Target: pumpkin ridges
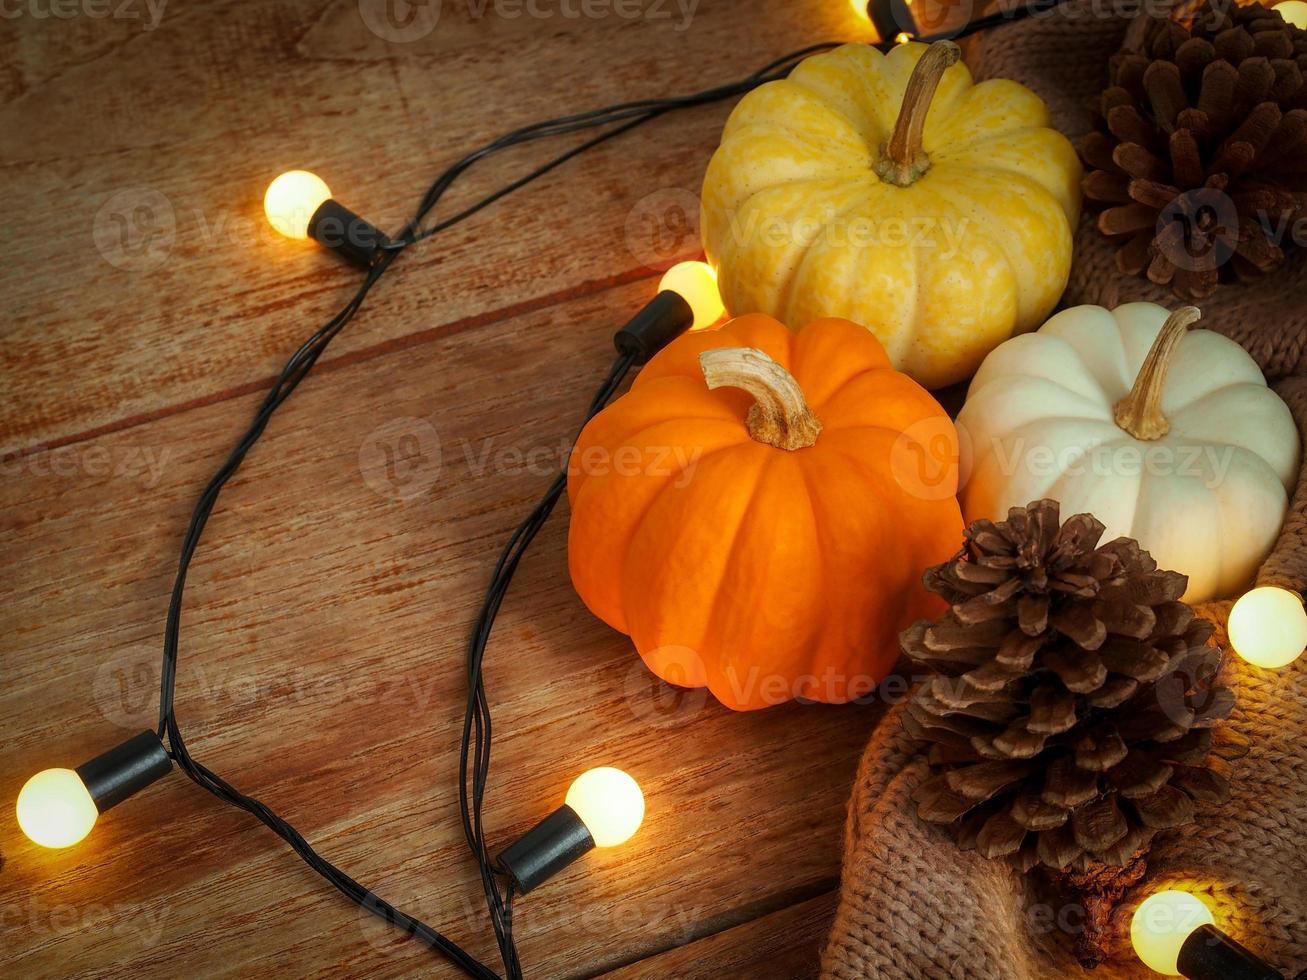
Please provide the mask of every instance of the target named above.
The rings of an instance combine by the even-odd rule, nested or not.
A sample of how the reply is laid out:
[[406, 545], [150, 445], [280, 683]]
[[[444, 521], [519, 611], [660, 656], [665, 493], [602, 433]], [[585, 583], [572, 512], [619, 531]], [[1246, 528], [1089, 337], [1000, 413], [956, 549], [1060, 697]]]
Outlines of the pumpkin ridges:
[[[940, 182], [962, 176], [943, 166], [927, 188], [951, 205], [953, 227], [966, 226], [974, 240], [976, 227], [983, 229], [985, 239], [1002, 255], [1011, 276], [1015, 310], [1012, 323], [992, 325], [990, 333], [1000, 337], [993, 346], [1010, 336], [1036, 329], [1045, 310], [1055, 304], [1064, 290], [1070, 274], [1070, 261], [1059, 262], [1060, 250], [1039, 251], [1034, 247], [1040, 238], [1055, 231], [1069, 249], [1073, 232], [1059, 201], [1050, 194], [1034, 192], [1045, 188], [1032, 178], [1010, 175], [996, 168], [975, 167], [965, 181], [956, 181], [957, 197], [944, 196], [940, 191]], [[1038, 282], [1042, 288], [1023, 291], [1021, 283]], [[978, 367], [981, 358], [977, 357], [971, 373]], [[1004, 188], [1009, 196], [1005, 198], [998, 197]]]
[[738, 400], [715, 397], [693, 379], [670, 376], [659, 379], [650, 379], [651, 384], [656, 381], [664, 390], [658, 398], [618, 398], [600, 415], [591, 420], [579, 434], [569, 459], [568, 494], [577, 492], [592, 474], [585, 465], [588, 451], [593, 447], [602, 448], [608, 457], [620, 446], [643, 446], [641, 438], [649, 429], [672, 422], [684, 422], [692, 419], [707, 422], [733, 423], [741, 420], [743, 407]]
[[[688, 447], [718, 439], [718, 451], [702, 459], [686, 485], [663, 479], [595, 474], [573, 484], [569, 562], [579, 594], [596, 615], [629, 633], [646, 665], [672, 683], [706, 685], [724, 704], [743, 711], [801, 695], [839, 702], [865, 693], [894, 662], [899, 615], [922, 614], [919, 581], [902, 563], [939, 561], [952, 554], [962, 530], [956, 498], [916, 496], [892, 472], [892, 454], [915, 437], [895, 430], [922, 421], [950, 426], [937, 404], [917, 385], [883, 365], [879, 344], [855, 325], [827, 321], [795, 335], [776, 323], [758, 319], [741, 330], [727, 326], [710, 338], [689, 334], [672, 343], [682, 349], [609, 409], [613, 423], [587, 426], [580, 447], [647, 445], [657, 440]], [[774, 339], [769, 355], [792, 353], [800, 374], [836, 389], [866, 393], [866, 408], [881, 411], [876, 429], [833, 431], [827, 452], [825, 431], [814, 445], [791, 453], [755, 442], [746, 434], [744, 405], [675, 370], [706, 348], [741, 345], [764, 335]], [[637, 403], [667, 401], [690, 413], [714, 400], [720, 414], [709, 420], [673, 418], [636, 430], [638, 424], [667, 414]], [[826, 350], [847, 353], [859, 369], [852, 384], [819, 357]], [[867, 414], [842, 395], [838, 415], [857, 422]], [[779, 687], [759, 686], [767, 674], [785, 680]], [[848, 687], [861, 675], [863, 687]]]
[[933, 158], [937, 167], [946, 175], [954, 168], [984, 168], [1002, 175], [1025, 179], [1053, 197], [1066, 215], [1069, 228], [1074, 228], [1081, 208], [1083, 195], [1080, 182], [1074, 177], [1077, 158], [1074, 146], [1058, 132], [1044, 126], [1027, 128], [982, 139], [963, 147], [953, 147], [937, 152]]
[[1009, 79], [995, 78], [974, 83], [946, 113], [941, 113], [937, 125], [927, 132], [926, 151], [944, 157], [957, 152], [967, 152], [987, 142], [1020, 134], [1033, 129], [1050, 129], [1050, 116], [1047, 107], [1037, 94], [1019, 83]]
[[[844, 59], [847, 49], [857, 47], [851, 44], [830, 52], [821, 54], [800, 64], [787, 78], [767, 83], [750, 93], [738, 103], [729, 115], [723, 129], [723, 139], [736, 136], [749, 127], [764, 124], [771, 129], [779, 112], [782, 131], [819, 143], [830, 140], [830, 132], [808, 132], [799, 126], [817, 121], [830, 122], [835, 129], [847, 132], [850, 144], [864, 144], [867, 139], [854, 120], [825, 98], [821, 90], [804, 82], [810, 71], [804, 68], [814, 61], [819, 66]], [[794, 99], [802, 99], [802, 106], [793, 106]], [[816, 118], [809, 117], [808, 111], [814, 113]], [[794, 109], [809, 110], [799, 112], [789, 111]]]
[[[751, 508], [775, 450], [750, 441], [707, 462], [690, 485], [673, 493], [660, 493], [630, 538], [620, 568], [622, 600], [629, 633], [637, 650], [650, 664], [660, 648], [669, 646], [690, 648], [703, 663], [708, 688], [725, 704], [738, 709], [719, 661], [731, 653], [715, 640], [713, 633], [714, 612], [725, 590], [735, 543], [752, 518]], [[751, 611], [758, 597], [747, 596], [747, 606]], [[687, 512], [697, 515], [695, 523], [683, 519]], [[745, 494], [734, 492], [738, 488], [748, 488]]]
[[[792, 285], [786, 299], [789, 322], [810, 323], [832, 317], [829, 295], [845, 297], [837, 317], [866, 327], [885, 351], [892, 364], [899, 364], [913, 341], [916, 298], [917, 259], [912, 249], [897, 247], [877, 231], [896, 221], [910, 229], [912, 192], [877, 184], [856, 219], [872, 231], [860, 248], [848, 248], [839, 237], [820, 238], [809, 246], [789, 277]], [[862, 288], [863, 283], [876, 282], [875, 290]]]
[[822, 231], [834, 220], [868, 202], [880, 189], [872, 174], [851, 174], [836, 179], [772, 184], [751, 194], [732, 211], [733, 223], [725, 232], [726, 240], [716, 242], [714, 264], [719, 272], [719, 286], [728, 310], [734, 313], [767, 310], [783, 312], [791, 307], [789, 295], [793, 276], [774, 277], [756, 271], [778, 262], [781, 255], [796, 271], [814, 244], [833, 239]]
[[[823, 526], [831, 528], [830, 539], [857, 553], [865, 580], [846, 582], [828, 601], [833, 622], [848, 622], [850, 611], [860, 606], [858, 589], [885, 590], [877, 569], [892, 555], [892, 560], [908, 568], [927, 568], [940, 555], [945, 561], [956, 552], [963, 528], [960, 511], [953, 496], [946, 499], [953, 506], [937, 507], [938, 501], [915, 497], [888, 472], [869, 462], [868, 447], [875, 447], [871, 460], [889, 459], [894, 453], [898, 434], [885, 430], [832, 429], [821, 452], [809, 460], [809, 478], [825, 467], [831, 474], [857, 472], [866, 488], [866, 499], [875, 499], [880, 507], [857, 512], [857, 496], [843, 505], [835, 498], [814, 499], [814, 506], [825, 519]], [[881, 594], [872, 619], [860, 627], [861, 644], [846, 654], [845, 673], [871, 673], [882, 678], [899, 658], [898, 633], [917, 618], [942, 610], [943, 602], [926, 591], [918, 576], [904, 576], [898, 585], [896, 602]], [[826, 662], [835, 655], [827, 649], [810, 652], [816, 662]], [[859, 529], [875, 535], [876, 541], [859, 540]]]
[[892, 371], [889, 359], [878, 339], [863, 326], [841, 318], [826, 318], [813, 322], [797, 336], [793, 344], [790, 370], [805, 392], [809, 405], [818, 410], [845, 386], [863, 374], [870, 372]]
[[[978, 397], [994, 382], [1003, 387], [1014, 370], [1008, 365], [1015, 360], [1023, 366], [1034, 361], [1039, 373], [1033, 373], [1023, 367], [1017, 369], [1024, 378], [1045, 380], [1063, 390], [1093, 403], [1106, 402], [1108, 397], [1099, 380], [1077, 357], [1069, 368], [1065, 362], [1073, 358], [1075, 349], [1065, 338], [1043, 329], [1036, 332], [1017, 336], [1006, 342], [989, 355], [971, 381], [968, 392], [968, 400]], [[1040, 357], [1031, 357], [1029, 351], [1041, 350]]]
[[[1255, 451], [1260, 445], [1272, 448], [1278, 466], [1297, 453], [1296, 429], [1287, 410], [1262, 382], [1255, 393], [1231, 396], [1219, 418], [1192, 408], [1203, 388], [1222, 393], [1233, 378], [1237, 385], [1251, 359], [1233, 343], [1210, 332], [1186, 333], [1166, 385], [1183, 392], [1183, 408], [1168, 395], [1162, 402], [1175, 429], [1159, 443], [1138, 442], [1113, 421], [1105, 438], [1102, 422], [1052, 421], [1067, 412], [1068, 394], [1033, 389], [1033, 377], [1050, 356], [1071, 359], [1098, 379], [1105, 411], [1128, 391], [1168, 312], [1151, 304], [1130, 304], [1111, 312], [1093, 307], [1068, 310], [1053, 318], [1041, 331], [1069, 345], [1059, 353], [1028, 343], [1015, 355], [998, 354], [994, 370], [983, 369], [959, 417], [959, 427], [972, 433], [975, 466], [964, 492], [964, 513], [970, 519], [1001, 519], [1010, 506], [1042, 496], [1060, 498], [1064, 512], [1091, 512], [1108, 526], [1107, 537], [1133, 536], [1164, 565], [1190, 575], [1189, 602], [1218, 597], [1240, 588], [1273, 543], [1285, 506], [1278, 500], [1285, 479], [1292, 479], [1293, 467], [1285, 466], [1282, 481], [1265, 480], [1276, 468]], [[1063, 445], [1095, 445], [1096, 466], [1067, 476]], [[1029, 486], [1030, 452], [1043, 452], [1054, 475], [1042, 487]], [[1239, 543], [1217, 541], [1205, 530], [1214, 527], [1228, 537], [1239, 527]], [[1239, 435], [1251, 427], [1262, 434], [1250, 442]], [[1253, 521], [1246, 500], [1260, 501]], [[1218, 570], [1216, 556], [1235, 557]], [[1242, 443], [1232, 455], [1225, 449], [1232, 443]], [[1263, 461], [1245, 466], [1244, 456]]]
[[[900, 112], [904, 84], [927, 46], [907, 43], [883, 56], [855, 46], [810, 58], [795, 69], [790, 80], [745, 96], [727, 124], [704, 181], [701, 228], [709, 260], [718, 267], [723, 297], [729, 311], [764, 310], [795, 323], [824, 314], [844, 315], [873, 329], [889, 349], [893, 363], [932, 387], [961, 380], [983, 356], [986, 343], [972, 330], [949, 331], [951, 322], [975, 323], [987, 336], [992, 321], [981, 312], [998, 308], [1001, 321], [1020, 298], [1024, 327], [1033, 328], [1048, 310], [1029, 313], [1027, 295], [1047, 293], [1053, 303], [1062, 285], [1033, 277], [1016, 285], [1011, 299], [993, 295], [986, 259], [946, 268], [919, 269], [911, 246], [878, 244], [876, 234], [891, 215], [939, 221], [939, 214], [921, 212], [909, 189], [874, 183], [870, 171]], [[945, 71], [925, 124], [923, 146], [933, 162], [947, 159], [953, 138], [966, 143], [1024, 132], [1047, 117], [1036, 96], [1013, 83], [975, 83], [961, 63]], [[1052, 253], [1069, 272], [1071, 212], [1078, 212], [1081, 169], [1073, 147], [1045, 125], [1047, 135], [1011, 137], [1038, 147], [1060, 146], [1061, 153], [1032, 153], [1025, 169], [1016, 163], [997, 171], [1040, 178], [1032, 183], [1066, 232], [1041, 241], [1030, 263], [1042, 268], [1044, 253]], [[789, 229], [801, 221], [829, 225], [831, 211], [846, 216], [811, 240], [786, 237], [778, 243], [741, 239], [737, 231], [758, 216], [780, 217]], [[847, 169], [843, 178], [808, 179], [830, 171], [817, 165], [809, 146], [801, 146], [786, 135], [789, 129], [814, 134], [844, 132], [856, 129], [866, 144], [866, 152], [832, 139], [829, 157]], [[852, 219], [872, 221], [872, 241], [838, 242], [836, 233]], [[936, 292], [932, 301], [914, 312], [918, 294]], [[1040, 161], [1056, 155], [1066, 173]], [[886, 204], [896, 195], [909, 204]], [[861, 285], [876, 281], [875, 295]], [[945, 341], [927, 336], [939, 329]], [[951, 363], [960, 351], [966, 363]], [[929, 355], [911, 353], [928, 345]], [[920, 182], [929, 182], [935, 167]]]
[[889, 64], [884, 53], [865, 45], [847, 44], [831, 51], [820, 53], [801, 62], [785, 81], [787, 93], [797, 90], [805, 97], [814, 98], [841, 118], [856, 132], [861, 143], [879, 146], [888, 138], [895, 120], [884, 111], [885, 94], [892, 90], [892, 81], [886, 73]]
[[[692, 379], [672, 377], [650, 386], [652, 398], [621, 398], [583, 429], [573, 454], [567, 489], [573, 515], [569, 531], [569, 567], [575, 587], [593, 613], [614, 628], [627, 632], [619, 579], [607, 569], [617, 566], [632, 528], [638, 527], [645, 513], [661, 493], [696, 478], [698, 467], [715, 454], [733, 449], [749, 441], [739, 412], [701, 388]], [[720, 417], [700, 420], [677, 417], [674, 406], [699, 403], [720, 409]], [[617, 465], [624, 446], [642, 450], [639, 475], [618, 472]], [[599, 449], [601, 472], [586, 472], [587, 452], [593, 447]], [[661, 421], [645, 426], [644, 413], [654, 409]], [[669, 449], [674, 446], [688, 449], [680, 461]], [[683, 460], [695, 468], [688, 473], [677, 465]], [[639, 419], [633, 431], [629, 426], [632, 415]], [[694, 450], [703, 450], [697, 459], [692, 458]]]
[[778, 352], [773, 358], [789, 371], [790, 363], [789, 350], [792, 334], [784, 325], [762, 314], [750, 314], [733, 319], [720, 327], [685, 334], [659, 352], [642, 367], [631, 386], [633, 392], [657, 380], [672, 377], [693, 379], [702, 383], [702, 373], [698, 359], [699, 354], [707, 350], [721, 347], [744, 346]]
[[[753, 488], [749, 510], [731, 540], [730, 555], [717, 589], [727, 597], [745, 597], [745, 602], [716, 602], [705, 627], [705, 647], [720, 651], [708, 668], [709, 689], [720, 701], [738, 710], [767, 707], [794, 697], [794, 677], [807, 671], [805, 660], [823, 628], [823, 587], [836, 585], [823, 581], [820, 534], [804, 474], [814, 449], [805, 454], [770, 451]], [[776, 521], [777, 513], [787, 514], [785, 522]]]

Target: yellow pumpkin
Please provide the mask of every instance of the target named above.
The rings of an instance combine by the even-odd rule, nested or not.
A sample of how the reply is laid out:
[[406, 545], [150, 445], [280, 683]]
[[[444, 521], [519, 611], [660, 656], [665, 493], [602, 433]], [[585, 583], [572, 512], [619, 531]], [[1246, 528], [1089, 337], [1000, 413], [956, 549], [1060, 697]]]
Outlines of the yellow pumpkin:
[[706, 253], [717, 272], [728, 312], [765, 312], [791, 324], [833, 315], [864, 324], [880, 339], [895, 367], [932, 389], [973, 375], [986, 354], [1011, 335], [1038, 328], [1063, 293], [1070, 269], [1072, 233], [1080, 208], [1080, 163], [1068, 139], [1048, 127], [1048, 110], [1037, 96], [1012, 80], [988, 80], [975, 85], [953, 42], [913, 43], [898, 45], [886, 55], [867, 45], [849, 45], [805, 59], [786, 79], [768, 83], [746, 96], [731, 114], [702, 186], [701, 225]]
[[796, 333], [766, 315], [750, 315], [676, 340], [644, 366], [631, 390], [588, 423], [576, 443], [569, 478], [569, 566], [576, 591], [596, 616], [630, 636], [649, 669], [671, 684], [708, 688], [725, 706], [745, 711], [797, 697], [837, 703], [866, 695], [899, 658], [898, 633], [918, 618], [938, 613], [940, 600], [923, 589], [922, 571], [954, 554], [962, 538], [954, 426], [930, 394], [891, 366], [876, 339], [855, 323], [833, 319], [815, 322]]

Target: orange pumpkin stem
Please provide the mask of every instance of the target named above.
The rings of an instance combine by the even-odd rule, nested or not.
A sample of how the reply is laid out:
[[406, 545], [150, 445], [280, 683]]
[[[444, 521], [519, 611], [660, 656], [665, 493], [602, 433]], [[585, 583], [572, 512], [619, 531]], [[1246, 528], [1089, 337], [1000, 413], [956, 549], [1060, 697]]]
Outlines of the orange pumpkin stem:
[[961, 58], [960, 48], [952, 41], [933, 42], [919, 60], [910, 77], [893, 134], [875, 164], [875, 171], [882, 180], [901, 187], [910, 186], [930, 168], [930, 161], [923, 149], [924, 126], [933, 97], [944, 72]]
[[756, 441], [789, 451], [813, 446], [823, 426], [808, 407], [802, 391], [794, 377], [764, 352], [746, 347], [709, 349], [698, 356], [707, 385], [710, 389], [733, 387], [743, 389], [756, 400], [745, 419], [749, 434]]
[[1175, 349], [1192, 324], [1201, 318], [1201, 310], [1187, 305], [1170, 314], [1149, 351], [1130, 392], [1114, 406], [1114, 418], [1118, 426], [1137, 439], [1151, 441], [1159, 439], [1169, 432], [1171, 426], [1162, 411], [1161, 404], [1166, 377]]

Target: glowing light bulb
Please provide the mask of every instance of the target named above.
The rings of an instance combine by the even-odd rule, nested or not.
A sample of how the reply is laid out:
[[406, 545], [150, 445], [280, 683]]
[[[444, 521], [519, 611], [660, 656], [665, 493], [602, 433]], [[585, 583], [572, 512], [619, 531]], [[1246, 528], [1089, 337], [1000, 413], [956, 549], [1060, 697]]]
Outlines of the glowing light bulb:
[[899, 45], [909, 43], [913, 39], [911, 34], [904, 32], [899, 32], [895, 38], [895, 43]]
[[715, 270], [706, 263], [698, 261], [686, 261], [672, 266], [663, 276], [659, 284], [659, 291], [672, 291], [681, 296], [690, 306], [695, 315], [690, 330], [701, 330], [715, 323], [726, 311], [721, 298]]
[[871, 20], [865, 0], [849, 0], [851, 7], [858, 19], [866, 23], [870, 24]]
[[1193, 932], [1203, 926], [1214, 924], [1213, 914], [1204, 903], [1191, 894], [1176, 890], [1168, 890], [1152, 895], [1137, 908], [1131, 923], [1131, 941], [1136, 953], [1146, 966], [1159, 973], [1171, 976], [1179, 976], [1178, 960], [1182, 946]]
[[598, 847], [610, 847], [622, 844], [631, 838], [641, 825], [645, 808], [643, 795], [636, 781], [624, 771], [610, 767], [599, 767], [584, 772], [573, 782], [567, 793], [565, 802], [581, 819]]
[[23, 787], [17, 799], [16, 810], [19, 826], [33, 842], [49, 848], [64, 848], [76, 844], [85, 838], [96, 822], [99, 811], [82, 779], [73, 769], [55, 768], [35, 774]]
[[1307, 647], [1307, 614], [1300, 599], [1294, 594], [1282, 588], [1268, 586], [1255, 588], [1238, 599], [1231, 610], [1228, 622], [1228, 633], [1232, 647], [1246, 661], [1262, 668], [1279, 668], [1295, 661]]
[[1284, 2], [1274, 5], [1273, 9], [1280, 14], [1286, 23], [1302, 29], [1307, 29], [1307, 3], [1302, 0], [1286, 0]]
[[264, 199], [264, 210], [270, 224], [280, 234], [293, 239], [307, 239], [310, 219], [322, 204], [332, 196], [327, 184], [313, 173], [301, 170], [293, 170], [282, 174], [273, 180], [268, 187]]

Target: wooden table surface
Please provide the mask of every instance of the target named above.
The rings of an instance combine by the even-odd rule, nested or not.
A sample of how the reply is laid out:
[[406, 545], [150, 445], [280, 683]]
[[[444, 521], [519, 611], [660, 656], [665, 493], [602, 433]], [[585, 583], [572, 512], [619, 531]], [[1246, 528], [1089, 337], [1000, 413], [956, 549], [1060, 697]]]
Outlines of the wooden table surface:
[[[26, 778], [46, 766], [74, 766], [155, 722], [163, 619], [184, 525], [200, 488], [232, 445], [284, 358], [349, 296], [359, 275], [319, 248], [278, 238], [262, 224], [261, 195], [270, 177], [293, 166], [317, 170], [341, 199], [385, 228], [397, 229], [435, 173], [470, 147], [536, 118], [728, 81], [806, 42], [867, 36], [845, 0], [750, 2], [657, 3], [480, 0], [410, 7], [401, 0], [170, 0], [23, 0], [0, 19], [0, 202], [3, 402], [0, 406], [0, 719], [0, 976], [455, 975], [446, 963], [347, 904], [250, 816], [221, 804], [177, 773], [105, 816], [82, 846], [47, 852], [17, 830], [12, 803]], [[384, 898], [412, 911], [497, 967], [494, 946], [457, 817], [455, 760], [463, 707], [462, 648], [494, 555], [558, 466], [563, 442], [611, 359], [611, 332], [653, 294], [659, 266], [697, 254], [696, 193], [729, 104], [670, 115], [591, 153], [402, 258], [276, 421], [221, 499], [193, 567], [183, 626], [176, 710], [193, 755], [291, 820], [320, 851]], [[647, 823], [630, 846], [591, 855], [518, 904], [517, 933], [528, 977], [810, 976], [835, 902], [845, 795], [878, 707], [786, 707], [742, 716], [652, 680], [625, 639], [588, 615], [566, 577], [564, 505], [524, 562], [493, 638], [485, 675], [497, 726], [486, 823], [506, 843], [558, 804], [571, 777], [593, 764], [618, 764], [639, 778], [648, 799]], [[538, 144], [487, 162], [451, 196], [456, 207], [563, 147]]]

